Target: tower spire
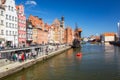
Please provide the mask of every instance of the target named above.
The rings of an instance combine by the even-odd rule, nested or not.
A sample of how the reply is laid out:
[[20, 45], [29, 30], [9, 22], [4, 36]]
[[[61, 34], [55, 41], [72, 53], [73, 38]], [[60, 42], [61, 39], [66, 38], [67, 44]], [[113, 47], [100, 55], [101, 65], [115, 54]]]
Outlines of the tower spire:
[[76, 22], [75, 25], [76, 29], [75, 30], [79, 29], [78, 28], [78, 26]]

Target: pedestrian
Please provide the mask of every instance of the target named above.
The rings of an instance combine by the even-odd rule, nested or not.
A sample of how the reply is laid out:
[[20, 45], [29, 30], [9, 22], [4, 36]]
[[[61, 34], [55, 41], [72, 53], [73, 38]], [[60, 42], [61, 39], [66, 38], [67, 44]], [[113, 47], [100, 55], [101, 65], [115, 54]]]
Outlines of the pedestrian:
[[21, 58], [23, 62], [25, 58], [25, 57], [24, 53], [22, 52]]
[[21, 56], [21, 54], [18, 55], [19, 61], [20, 63], [22, 61]]

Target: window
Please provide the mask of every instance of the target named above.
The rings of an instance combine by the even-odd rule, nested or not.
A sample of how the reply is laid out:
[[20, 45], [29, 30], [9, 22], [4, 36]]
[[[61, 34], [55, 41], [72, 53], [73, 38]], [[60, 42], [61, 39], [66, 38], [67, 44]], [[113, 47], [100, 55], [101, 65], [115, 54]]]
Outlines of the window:
[[6, 27], [8, 27], [8, 22], [6, 22]]
[[14, 32], [13, 30], [13, 34], [14, 36]]
[[1, 11], [1, 15], [3, 16], [3, 11]]
[[6, 13], [6, 19], [8, 19], [8, 15]]
[[11, 35], [11, 31], [9, 31], [9, 35]]
[[2, 26], [4, 21], [2, 20], [1, 20], [1, 24]]
[[14, 28], [14, 24], [12, 24], [13, 29]]
[[17, 22], [17, 17], [15, 17], [15, 21]]
[[2, 29], [1, 31], [1, 35], [4, 35], [4, 31]]
[[14, 21], [14, 16], [12, 16], [12, 21]]
[[11, 16], [9, 16], [9, 20], [11, 20]]
[[11, 11], [13, 11], [13, 7], [11, 7]]
[[6, 35], [8, 35], [8, 31], [6, 31]]

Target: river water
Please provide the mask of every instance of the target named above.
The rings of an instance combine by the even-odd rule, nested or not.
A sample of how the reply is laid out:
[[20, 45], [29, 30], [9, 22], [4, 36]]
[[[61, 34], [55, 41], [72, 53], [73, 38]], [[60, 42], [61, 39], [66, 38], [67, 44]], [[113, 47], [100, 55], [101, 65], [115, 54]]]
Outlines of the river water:
[[[85, 44], [87, 45], [82, 45], [82, 48], [80, 49], [70, 49], [67, 51], [63, 52], [63, 53], [49, 59], [45, 61], [37, 63], [37, 64], [21, 71], [6, 77], [3, 79], [1, 80], [120, 80], [120, 47], [117, 47], [109, 45], [97, 45]], [[82, 53], [82, 56], [76, 56], [76, 52], [77, 53], [80, 52]]]

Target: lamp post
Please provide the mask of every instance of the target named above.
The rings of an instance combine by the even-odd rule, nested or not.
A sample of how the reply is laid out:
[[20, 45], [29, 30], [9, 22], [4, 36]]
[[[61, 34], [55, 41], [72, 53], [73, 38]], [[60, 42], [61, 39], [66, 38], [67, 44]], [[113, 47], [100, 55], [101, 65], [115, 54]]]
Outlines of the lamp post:
[[14, 35], [14, 42], [13, 47], [14, 49], [16, 45], [15, 44], [15, 39], [16, 35], [14, 33], [13, 37]]
[[118, 42], [120, 39], [120, 22], [116, 23], [118, 24]]

